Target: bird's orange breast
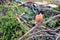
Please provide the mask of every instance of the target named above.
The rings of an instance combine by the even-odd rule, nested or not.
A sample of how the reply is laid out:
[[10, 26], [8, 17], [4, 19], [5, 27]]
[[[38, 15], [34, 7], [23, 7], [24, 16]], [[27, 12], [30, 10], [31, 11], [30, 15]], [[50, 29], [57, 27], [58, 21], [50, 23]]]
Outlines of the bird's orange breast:
[[38, 22], [42, 21], [43, 17], [43, 15], [42, 14], [38, 14], [37, 16], [36, 14], [35, 21]]

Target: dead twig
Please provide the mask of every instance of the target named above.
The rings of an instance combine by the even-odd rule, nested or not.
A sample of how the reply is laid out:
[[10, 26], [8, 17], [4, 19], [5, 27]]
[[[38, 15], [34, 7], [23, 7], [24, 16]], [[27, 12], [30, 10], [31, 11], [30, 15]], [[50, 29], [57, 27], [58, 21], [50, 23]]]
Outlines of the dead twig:
[[16, 14], [17, 18], [17, 19], [20, 23], [22, 19], [24, 23], [25, 24], [30, 27], [32, 27], [32, 26], [28, 24], [26, 20], [25, 20], [20, 16], [24, 16], [26, 14], [24, 13], [19, 16], [18, 14]]
[[20, 20], [22, 20], [24, 24], [31, 28], [33, 26], [29, 24], [28, 23], [28, 22], [21, 17], [20, 16]]
[[20, 22], [21, 15], [22, 16], [26, 14], [24, 13], [19, 16], [18, 14], [16, 14], [17, 18], [16, 19]]
[[54, 29], [56, 30], [53, 31], [60, 31], [59, 28], [60, 30], [60, 26]]

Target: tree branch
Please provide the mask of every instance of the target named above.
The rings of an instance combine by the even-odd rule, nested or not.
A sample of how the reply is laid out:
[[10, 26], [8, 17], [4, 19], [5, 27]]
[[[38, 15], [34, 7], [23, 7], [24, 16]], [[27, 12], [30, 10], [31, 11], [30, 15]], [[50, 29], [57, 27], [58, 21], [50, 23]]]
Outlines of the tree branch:
[[50, 18], [48, 19], [50, 20], [46, 20], [48, 21], [42, 23], [42, 24], [46, 24], [55, 19], [58, 17], [60, 17], [60, 13], [59, 15], [56, 15]]

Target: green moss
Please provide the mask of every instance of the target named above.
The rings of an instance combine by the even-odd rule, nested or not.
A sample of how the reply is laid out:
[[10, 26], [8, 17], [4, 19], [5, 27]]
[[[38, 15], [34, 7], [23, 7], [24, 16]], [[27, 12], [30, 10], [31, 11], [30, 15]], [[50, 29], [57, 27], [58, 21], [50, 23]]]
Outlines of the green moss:
[[49, 21], [48, 26], [51, 28], [55, 28], [56, 24], [56, 19], [54, 22], [54, 20], [50, 22]]
[[[13, 14], [12, 15], [7, 15], [7, 14], [1, 18], [0, 18], [0, 32], [3, 33], [3, 37], [2, 37], [2, 40], [11, 40], [12, 37], [15, 35], [17, 35], [17, 38], [18, 36], [22, 36], [22, 32], [26, 33], [28, 31], [29, 28], [25, 25], [23, 23], [20, 22], [20, 23], [16, 20], [16, 15]], [[20, 30], [17, 30], [18, 27]], [[15, 34], [13, 35], [13, 34]], [[12, 35], [13, 35], [13, 36]], [[15, 36], [16, 37], [16, 36]], [[13, 39], [12, 40], [13, 40]]]

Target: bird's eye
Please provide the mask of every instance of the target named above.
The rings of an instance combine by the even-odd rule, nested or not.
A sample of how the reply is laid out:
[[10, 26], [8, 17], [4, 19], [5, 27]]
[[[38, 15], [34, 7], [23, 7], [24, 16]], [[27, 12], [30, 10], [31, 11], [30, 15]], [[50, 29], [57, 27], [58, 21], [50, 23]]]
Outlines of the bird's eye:
[[35, 4], [32, 5], [35, 7], [37, 7], [37, 5]]

